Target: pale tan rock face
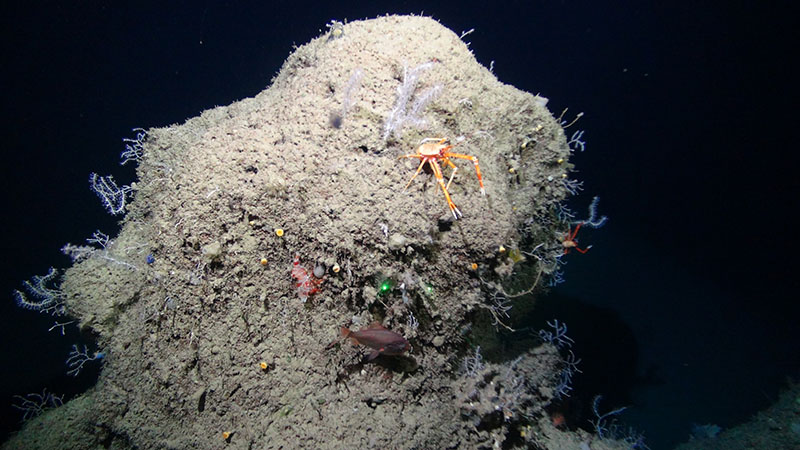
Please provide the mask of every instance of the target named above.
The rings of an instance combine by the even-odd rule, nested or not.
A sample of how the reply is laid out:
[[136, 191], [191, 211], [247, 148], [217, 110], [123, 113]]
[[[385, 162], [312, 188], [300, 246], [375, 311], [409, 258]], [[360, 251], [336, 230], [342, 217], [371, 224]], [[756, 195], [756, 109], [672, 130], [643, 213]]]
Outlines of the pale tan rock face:
[[[207, 111], [179, 126], [148, 130], [133, 200], [111, 253], [121, 260], [137, 261], [136, 268], [118, 267], [94, 258], [76, 264], [66, 275], [67, 309], [97, 334], [106, 358], [99, 384], [79, 401], [52, 412], [85, 421], [96, 438], [123, 448], [468, 448], [498, 445], [513, 436], [524, 447], [547, 425], [542, 407], [551, 400], [560, 360], [552, 348], [542, 347], [517, 360], [466, 375], [459, 367], [467, 347], [491, 330], [492, 319], [506, 320], [493, 302], [511, 301], [511, 294], [542, 282], [556, 268], [553, 258], [561, 252], [559, 237], [564, 227], [554, 210], [566, 195], [562, 180], [569, 173], [569, 151], [562, 128], [546, 108], [546, 100], [504, 84], [478, 62], [457, 35], [430, 18], [392, 16], [344, 24], [335, 40], [324, 34], [294, 51], [268, 88], [252, 98]], [[487, 195], [482, 195], [472, 161], [451, 159], [459, 169], [447, 189], [464, 217], [456, 222], [433, 175], [424, 169], [404, 191], [420, 160], [397, 158], [415, 152], [423, 138], [447, 138], [456, 152], [477, 157]], [[409, 354], [362, 362], [363, 350], [338, 340], [342, 326], [357, 330], [375, 321], [405, 337], [413, 345]], [[308, 273], [323, 274], [317, 293], [301, 302], [290, 274], [295, 254]], [[386, 125], [416, 67], [402, 122], [387, 135]], [[487, 383], [496, 383], [505, 390], [492, 397]], [[431, 89], [437, 90], [427, 102], [418, 101]], [[66, 426], [50, 414], [51, 427]], [[441, 160], [446, 179], [453, 169]], [[533, 302], [532, 293], [518, 300]]]

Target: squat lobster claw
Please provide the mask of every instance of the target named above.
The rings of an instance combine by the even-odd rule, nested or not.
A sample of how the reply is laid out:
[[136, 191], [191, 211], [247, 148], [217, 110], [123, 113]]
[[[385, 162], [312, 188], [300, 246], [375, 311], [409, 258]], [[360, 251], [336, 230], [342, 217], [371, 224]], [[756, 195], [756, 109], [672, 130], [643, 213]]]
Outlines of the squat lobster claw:
[[[404, 188], [404, 191], [422, 170], [426, 163], [429, 165], [438, 183], [444, 194], [449, 207], [456, 221], [463, 216], [451, 199], [448, 189], [458, 169], [449, 158], [466, 159], [472, 161], [475, 167], [476, 173], [480, 186], [481, 194], [485, 196], [485, 190], [482, 179], [477, 157], [469, 155], [449, 152], [455, 146], [451, 144], [446, 144], [447, 138], [426, 138], [422, 140], [415, 154], [407, 154], [399, 156], [399, 159], [406, 158], [416, 158], [421, 161], [416, 171]], [[446, 185], [445, 184], [440, 161], [453, 170]]]

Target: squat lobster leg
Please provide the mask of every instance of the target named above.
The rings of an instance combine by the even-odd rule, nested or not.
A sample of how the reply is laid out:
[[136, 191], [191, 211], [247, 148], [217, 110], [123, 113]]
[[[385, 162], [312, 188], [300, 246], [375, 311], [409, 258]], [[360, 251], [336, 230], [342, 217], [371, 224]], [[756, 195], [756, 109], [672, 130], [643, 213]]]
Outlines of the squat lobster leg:
[[[403, 190], [406, 190], [413, 180], [418, 176], [426, 162], [427, 161], [421, 158], [420, 157], [421, 160], [420, 164], [414, 175], [411, 178], [404, 188]], [[419, 158], [419, 155], [409, 154], [405, 155], [403, 155], [398, 158]]]
[[[482, 196], [485, 195], [485, 190], [478, 162], [478, 158], [474, 156], [462, 154], [452, 153], [447, 153], [445, 158], [447, 163], [455, 167], [447, 158], [455, 158], [466, 159], [472, 161], [474, 165], [479, 183]], [[452, 175], [451, 180], [452, 182]], [[449, 188], [449, 182], [448, 185]]]
[[433, 168], [434, 175], [438, 181], [439, 185], [443, 191], [448, 205], [456, 220], [460, 219], [463, 215], [453, 202], [445, 185], [443, 177], [442, 170], [438, 163], [432, 163], [431, 165]]

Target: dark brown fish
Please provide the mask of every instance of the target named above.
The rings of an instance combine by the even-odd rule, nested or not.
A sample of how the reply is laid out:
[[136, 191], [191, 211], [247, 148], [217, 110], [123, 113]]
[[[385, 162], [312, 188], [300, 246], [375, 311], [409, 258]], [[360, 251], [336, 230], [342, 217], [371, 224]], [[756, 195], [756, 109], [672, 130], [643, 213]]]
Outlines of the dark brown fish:
[[385, 328], [375, 321], [368, 327], [355, 332], [345, 327], [341, 328], [342, 337], [349, 338], [356, 344], [366, 345], [374, 350], [368, 355], [367, 360], [371, 361], [381, 354], [390, 355], [400, 355], [410, 349], [410, 343], [401, 335]]

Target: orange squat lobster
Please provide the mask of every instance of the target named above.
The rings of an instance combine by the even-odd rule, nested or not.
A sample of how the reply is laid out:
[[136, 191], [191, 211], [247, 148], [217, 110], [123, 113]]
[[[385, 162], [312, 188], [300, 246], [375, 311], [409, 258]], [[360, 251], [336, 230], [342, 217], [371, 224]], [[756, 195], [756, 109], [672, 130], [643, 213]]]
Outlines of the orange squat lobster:
[[[417, 149], [417, 153], [401, 155], [399, 158], [417, 158], [421, 161], [415, 173], [404, 188], [406, 189], [421, 171], [426, 163], [429, 165], [445, 196], [446, 200], [455, 219], [457, 220], [463, 216], [451, 199], [448, 189], [458, 169], [449, 158], [466, 159], [472, 161], [474, 165], [480, 186], [481, 194], [485, 196], [485, 191], [481, 175], [477, 157], [469, 155], [449, 152], [454, 146], [450, 144], [446, 144], [447, 138], [426, 138], [421, 141], [421, 145]], [[445, 185], [441, 166], [439, 164], [440, 161], [452, 169], [452, 172], [446, 185]]]
[[570, 249], [574, 249], [583, 254], [585, 254], [591, 247], [591, 245], [583, 249], [579, 248], [576, 238], [577, 234], [584, 222], [579, 222], [573, 231], [568, 230], [561, 242], [564, 249], [564, 255], [568, 254]]

